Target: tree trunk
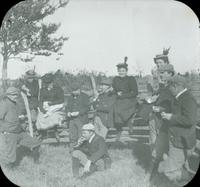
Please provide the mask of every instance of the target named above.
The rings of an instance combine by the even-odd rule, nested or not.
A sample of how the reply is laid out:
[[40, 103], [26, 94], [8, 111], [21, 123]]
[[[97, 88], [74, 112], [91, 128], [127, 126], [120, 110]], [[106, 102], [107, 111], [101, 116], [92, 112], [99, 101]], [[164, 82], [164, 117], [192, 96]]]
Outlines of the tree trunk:
[[3, 91], [5, 92], [8, 86], [7, 75], [7, 68], [8, 60], [7, 56], [4, 56], [3, 59], [2, 74], [2, 83]]

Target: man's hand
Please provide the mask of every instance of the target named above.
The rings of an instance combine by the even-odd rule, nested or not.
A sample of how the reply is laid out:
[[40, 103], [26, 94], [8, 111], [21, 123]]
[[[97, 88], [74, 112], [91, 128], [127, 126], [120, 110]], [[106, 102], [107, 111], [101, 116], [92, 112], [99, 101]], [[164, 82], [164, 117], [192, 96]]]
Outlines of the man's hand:
[[71, 116], [75, 117], [79, 115], [79, 114], [78, 110], [77, 112], [73, 112], [72, 111]]
[[30, 91], [26, 86], [27, 85], [24, 85], [20, 88], [25, 91], [26, 91], [27, 96], [31, 96]]
[[71, 117], [71, 112], [68, 112], [67, 115], [67, 117]]
[[122, 91], [120, 91], [118, 92], [117, 93], [118, 96], [122, 96]]
[[91, 162], [92, 161], [88, 160], [85, 165], [83, 170], [84, 174], [85, 172], [89, 172], [90, 170]]
[[167, 120], [171, 120], [172, 116], [172, 115], [173, 114], [169, 113], [162, 112], [161, 115], [162, 118]]

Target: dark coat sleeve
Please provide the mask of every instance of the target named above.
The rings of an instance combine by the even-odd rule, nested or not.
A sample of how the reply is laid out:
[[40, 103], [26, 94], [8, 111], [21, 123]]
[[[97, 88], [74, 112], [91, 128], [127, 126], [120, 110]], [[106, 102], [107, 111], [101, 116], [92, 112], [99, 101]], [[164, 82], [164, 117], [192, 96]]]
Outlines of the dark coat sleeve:
[[181, 101], [181, 114], [173, 114], [171, 120], [171, 124], [173, 125], [185, 127], [190, 127], [196, 123], [197, 111], [197, 105], [194, 99], [190, 97], [186, 98]]
[[92, 163], [94, 163], [100, 159], [100, 158], [104, 156], [107, 150], [106, 144], [103, 138], [100, 138], [95, 142], [97, 147], [97, 151], [90, 156], [89, 159]]
[[43, 107], [44, 98], [44, 94], [45, 92], [44, 88], [42, 88], [40, 93], [39, 106], [40, 111], [44, 113], [46, 112]]
[[72, 112], [73, 96], [71, 94], [67, 99], [67, 104], [65, 108], [65, 112], [68, 113], [68, 112]]
[[39, 86], [38, 81], [34, 81], [34, 82], [31, 88], [30, 89], [31, 96], [36, 97], [38, 97], [39, 91]]
[[64, 93], [63, 89], [59, 86], [56, 86], [55, 89], [55, 95], [54, 100], [49, 103], [49, 105], [55, 105], [64, 103]]
[[81, 101], [82, 103], [80, 107], [79, 114], [79, 115], [83, 115], [87, 114], [90, 108], [90, 104], [89, 97], [85, 94], [83, 94]]

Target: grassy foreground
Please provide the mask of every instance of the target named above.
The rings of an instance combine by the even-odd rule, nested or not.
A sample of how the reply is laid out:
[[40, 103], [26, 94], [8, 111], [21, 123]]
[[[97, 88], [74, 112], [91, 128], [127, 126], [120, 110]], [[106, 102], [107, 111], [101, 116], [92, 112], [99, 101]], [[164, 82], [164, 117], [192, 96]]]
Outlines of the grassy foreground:
[[137, 143], [131, 143], [125, 146], [119, 145], [113, 145], [109, 146], [109, 152], [113, 161], [111, 169], [104, 172], [96, 172], [91, 176], [83, 180], [77, 180], [73, 179], [71, 169], [71, 160], [68, 147], [67, 145], [42, 145], [41, 150], [40, 164], [35, 165], [31, 157], [25, 156], [18, 167], [14, 169], [2, 168], [3, 171], [9, 180], [21, 187], [149, 187], [149, 177], [150, 157], [149, 150], [148, 146], [143, 144]]

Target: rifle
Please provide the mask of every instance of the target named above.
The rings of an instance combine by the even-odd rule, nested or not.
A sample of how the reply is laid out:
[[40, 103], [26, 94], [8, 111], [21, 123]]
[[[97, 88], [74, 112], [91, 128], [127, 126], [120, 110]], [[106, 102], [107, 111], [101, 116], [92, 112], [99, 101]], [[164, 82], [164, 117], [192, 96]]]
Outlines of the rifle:
[[33, 129], [31, 115], [29, 105], [28, 99], [25, 93], [23, 92], [21, 92], [22, 97], [24, 102], [27, 115], [28, 119], [29, 128], [30, 136], [33, 137]]

